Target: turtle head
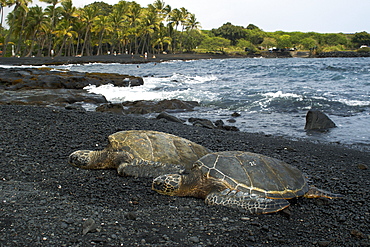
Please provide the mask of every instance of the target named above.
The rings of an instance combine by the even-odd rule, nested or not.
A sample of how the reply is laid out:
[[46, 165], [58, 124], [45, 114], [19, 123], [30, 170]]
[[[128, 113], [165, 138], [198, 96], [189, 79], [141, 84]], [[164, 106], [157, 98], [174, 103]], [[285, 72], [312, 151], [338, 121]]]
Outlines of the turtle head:
[[93, 152], [94, 151], [86, 150], [78, 150], [80, 151], [76, 151], [71, 154], [70, 155], [68, 161], [71, 165], [81, 168], [87, 168], [91, 161], [91, 152]]
[[182, 175], [176, 174], [170, 174], [166, 175], [163, 175], [158, 177], [153, 180], [152, 186], [152, 190], [153, 190], [161, 194], [173, 196], [178, 195], [180, 187], [182, 183]]

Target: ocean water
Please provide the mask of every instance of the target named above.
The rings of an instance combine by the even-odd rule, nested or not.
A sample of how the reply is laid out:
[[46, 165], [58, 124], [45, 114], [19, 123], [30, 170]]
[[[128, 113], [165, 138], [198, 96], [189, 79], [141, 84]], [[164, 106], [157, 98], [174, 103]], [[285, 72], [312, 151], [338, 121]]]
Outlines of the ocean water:
[[[214, 120], [223, 119], [227, 125], [236, 125], [241, 131], [252, 132], [259, 132], [271, 135], [278, 135], [293, 139], [305, 139], [313, 141], [339, 143], [350, 145], [370, 150], [370, 58], [331, 58], [315, 59], [303, 58], [281, 59], [243, 59], [224, 59], [181, 61], [173, 61], [160, 63], [134, 64], [91, 64], [54, 66], [59, 69], [67, 69], [71, 71], [117, 73], [144, 77], [144, 85], [138, 87], [122, 88], [106, 85], [98, 87], [90, 86], [85, 88], [91, 92], [102, 94], [111, 102], [120, 102], [124, 101], [176, 99], [197, 101], [202, 105], [193, 112], [183, 112], [171, 113], [181, 118], [198, 117]], [[337, 127], [323, 133], [304, 131], [305, 115], [309, 109], [315, 109], [323, 111], [336, 123]], [[234, 118], [237, 122], [233, 123], [228, 122], [233, 112], [238, 112], [242, 116]]]

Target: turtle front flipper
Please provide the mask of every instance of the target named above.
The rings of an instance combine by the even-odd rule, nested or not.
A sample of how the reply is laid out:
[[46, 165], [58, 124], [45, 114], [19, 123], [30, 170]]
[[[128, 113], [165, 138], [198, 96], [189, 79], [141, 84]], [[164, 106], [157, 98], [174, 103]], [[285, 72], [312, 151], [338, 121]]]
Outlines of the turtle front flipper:
[[205, 202], [210, 205], [220, 205], [244, 210], [248, 213], [255, 214], [262, 214], [273, 213], [282, 210], [290, 205], [288, 201], [284, 199], [271, 199], [239, 191], [225, 189], [224, 191], [218, 192], [212, 192], [206, 197]]
[[122, 163], [118, 166], [117, 171], [120, 176], [146, 177], [157, 177], [169, 173], [175, 173], [180, 174], [184, 172], [184, 167], [180, 165], [173, 164], [169, 164], [158, 162], [144, 160], [135, 158], [131, 163], [126, 162]]
[[306, 193], [305, 193], [304, 197], [309, 198], [328, 198], [330, 199], [343, 198], [344, 196], [340, 194], [335, 194], [328, 191], [323, 190], [313, 186], [312, 185]]

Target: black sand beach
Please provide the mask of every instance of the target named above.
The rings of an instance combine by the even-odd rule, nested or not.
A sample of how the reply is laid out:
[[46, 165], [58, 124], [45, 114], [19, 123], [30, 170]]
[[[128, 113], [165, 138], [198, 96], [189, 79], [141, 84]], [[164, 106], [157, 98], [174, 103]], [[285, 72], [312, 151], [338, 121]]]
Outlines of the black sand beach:
[[[370, 246], [370, 191], [369, 153], [336, 145], [317, 144], [301, 141], [293, 141], [274, 136], [217, 130], [212, 130], [159, 120], [151, 120], [136, 116], [122, 116], [103, 113], [75, 111], [46, 107], [2, 105], [0, 109], [1, 196], [0, 223], [0, 246], [278, 246]], [[83, 170], [70, 166], [67, 162], [68, 154], [79, 149], [102, 149], [106, 144], [108, 135], [117, 131], [130, 129], [147, 129], [167, 132], [190, 139], [215, 151], [232, 150], [242, 150], [260, 153], [280, 159], [296, 166], [307, 174], [310, 182], [318, 187], [345, 195], [343, 199], [330, 200], [301, 198], [293, 200], [289, 210], [269, 215], [248, 215], [228, 208], [207, 206], [201, 199], [163, 196], [150, 190], [151, 179], [119, 177], [115, 170]], [[83, 235], [83, 225], [93, 220], [96, 225]]]
[[[0, 105], [0, 155], [1, 172], [0, 246], [286, 246], [370, 246], [370, 187], [369, 152], [334, 144], [324, 144], [301, 141], [295, 141], [267, 135], [213, 130], [160, 120], [145, 119], [139, 116], [117, 115], [60, 108], [12, 105]], [[299, 198], [291, 201], [292, 206], [282, 212], [268, 215], [250, 215], [227, 208], [207, 206], [201, 199], [163, 196], [151, 191], [151, 179], [126, 177], [119, 177], [115, 170], [81, 170], [69, 165], [66, 160], [71, 152], [81, 149], [103, 149], [107, 143], [107, 136], [115, 132], [129, 129], [144, 129], [162, 131], [186, 138], [205, 146], [214, 151], [241, 150], [259, 153], [280, 159], [297, 167], [307, 174], [309, 181], [316, 186], [346, 196], [337, 200]], [[175, 59], [194, 59], [227, 58], [227, 56], [182, 54], [178, 55], [159, 55], [155, 58], [149, 57], [147, 61], [141, 57], [132, 59], [130, 55], [71, 58], [66, 57], [50, 58], [0, 58], [0, 65], [30, 65], [97, 62], [137, 63], [151, 61], [157, 62]], [[89, 229], [85, 224], [95, 222]]]

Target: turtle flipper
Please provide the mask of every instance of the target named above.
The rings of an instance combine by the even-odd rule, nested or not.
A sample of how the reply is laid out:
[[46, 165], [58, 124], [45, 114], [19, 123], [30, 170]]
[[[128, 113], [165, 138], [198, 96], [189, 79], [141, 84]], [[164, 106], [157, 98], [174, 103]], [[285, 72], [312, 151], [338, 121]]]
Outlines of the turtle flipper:
[[84, 169], [117, 169], [118, 165], [124, 162], [129, 162], [133, 160], [133, 156], [129, 153], [123, 150], [113, 150], [104, 150], [98, 151], [82, 150], [76, 151], [70, 154], [68, 162], [72, 165]]
[[335, 194], [328, 191], [323, 190], [313, 186], [311, 186], [304, 196], [304, 197], [309, 198], [327, 198], [332, 199], [345, 197], [343, 195], [339, 194]]
[[140, 159], [135, 159], [130, 163], [125, 163], [127, 162], [122, 163], [118, 166], [117, 171], [120, 176], [146, 177], [156, 177], [169, 173], [177, 173], [179, 174], [184, 172], [184, 167], [180, 165], [171, 164], [167, 164], [159, 162], [148, 161]]
[[284, 199], [271, 199], [239, 191], [232, 190], [228, 189], [223, 190], [225, 191], [211, 193], [206, 197], [205, 202], [210, 205], [219, 205], [246, 210], [248, 213], [255, 214], [262, 214], [273, 213], [282, 210], [290, 205], [288, 201]]

